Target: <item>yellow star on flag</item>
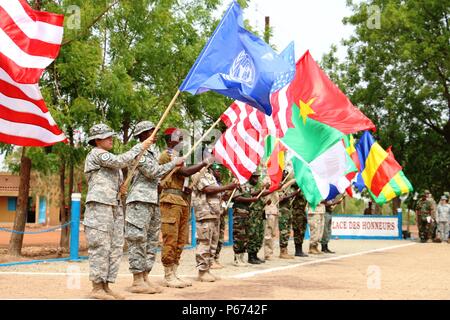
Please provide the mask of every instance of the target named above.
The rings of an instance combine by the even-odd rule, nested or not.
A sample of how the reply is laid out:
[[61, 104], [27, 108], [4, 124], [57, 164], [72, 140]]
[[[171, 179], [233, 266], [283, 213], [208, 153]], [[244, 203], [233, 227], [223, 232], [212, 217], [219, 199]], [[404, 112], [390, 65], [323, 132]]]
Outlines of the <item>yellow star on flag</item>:
[[313, 109], [311, 107], [312, 103], [316, 100], [316, 98], [312, 98], [306, 103], [302, 100], [300, 98], [300, 115], [303, 119], [303, 123], [306, 124], [306, 120], [308, 116], [308, 115], [313, 114], [315, 113]]

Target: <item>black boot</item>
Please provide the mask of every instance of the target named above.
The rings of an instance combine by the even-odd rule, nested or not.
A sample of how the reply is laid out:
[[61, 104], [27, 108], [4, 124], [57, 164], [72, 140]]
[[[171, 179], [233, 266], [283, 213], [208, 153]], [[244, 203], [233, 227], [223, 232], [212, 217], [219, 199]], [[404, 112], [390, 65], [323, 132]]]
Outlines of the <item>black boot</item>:
[[304, 253], [303, 254], [302, 248], [302, 244], [295, 244], [295, 256], [304, 257], [308, 257], [308, 255]]
[[248, 256], [248, 263], [253, 264], [261, 264], [261, 263], [257, 257], [256, 253], [250, 253], [249, 251]]
[[328, 244], [322, 244], [322, 252], [327, 253], [332, 253], [330, 254], [334, 253], [336, 253], [330, 250], [329, 251]]

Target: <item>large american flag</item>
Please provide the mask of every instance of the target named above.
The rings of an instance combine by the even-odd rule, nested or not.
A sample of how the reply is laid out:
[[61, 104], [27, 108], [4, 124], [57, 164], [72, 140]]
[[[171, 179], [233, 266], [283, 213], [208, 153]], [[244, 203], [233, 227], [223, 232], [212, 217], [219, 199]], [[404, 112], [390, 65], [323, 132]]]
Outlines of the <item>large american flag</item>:
[[291, 119], [292, 114], [286, 94], [288, 86], [284, 87], [271, 96], [271, 100], [273, 111], [272, 116], [268, 116], [255, 108], [240, 101], [236, 101], [222, 114], [221, 118], [228, 128], [222, 135], [215, 145], [213, 152], [218, 161], [232, 171], [241, 184], [245, 183], [256, 170], [264, 154], [264, 145], [266, 136], [270, 134], [278, 138], [282, 138], [288, 129], [294, 127]]
[[0, 142], [25, 146], [47, 146], [63, 141], [67, 141], [63, 133], [58, 127], [50, 114], [42, 97], [38, 84], [39, 80], [47, 66], [51, 64], [58, 56], [63, 36], [63, 22], [64, 16], [52, 13], [36, 11], [31, 8], [25, 0], [0, 0]]
[[277, 138], [282, 138], [289, 128], [293, 128], [292, 117], [292, 99], [289, 93], [290, 84], [295, 75], [295, 58], [293, 42], [281, 54], [292, 66], [291, 71], [281, 75], [277, 78], [271, 90], [270, 98], [272, 109], [272, 115], [269, 116], [242, 102], [236, 101], [224, 112], [221, 118], [228, 128], [217, 142], [214, 148], [213, 153], [218, 160], [231, 171], [241, 184], [245, 183], [256, 170], [264, 154], [264, 145], [266, 136], [271, 135]]

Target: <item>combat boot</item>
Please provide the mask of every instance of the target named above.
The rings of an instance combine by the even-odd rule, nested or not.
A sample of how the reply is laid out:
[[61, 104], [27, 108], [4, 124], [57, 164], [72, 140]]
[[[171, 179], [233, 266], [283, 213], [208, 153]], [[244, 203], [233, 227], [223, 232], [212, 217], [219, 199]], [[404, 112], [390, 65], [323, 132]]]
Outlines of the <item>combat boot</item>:
[[176, 277], [173, 270], [173, 266], [169, 266], [171, 267], [164, 267], [164, 271], [165, 273], [163, 285], [167, 287], [176, 288], [184, 288], [187, 286], [177, 278]]
[[96, 283], [94, 281], [92, 282], [93, 288], [89, 296], [91, 297], [89, 298], [104, 300], [115, 300], [115, 298], [111, 295], [107, 294], [107, 293], [104, 289], [103, 284], [102, 282]]
[[220, 269], [224, 268], [219, 262], [218, 260], [214, 259], [210, 267], [210, 269]]
[[186, 285], [186, 287], [192, 286], [192, 282], [191, 281], [187, 279], [183, 279], [178, 276], [177, 271], [179, 265], [177, 264], [175, 264], [173, 268], [174, 274], [177, 279]]
[[155, 291], [155, 293], [161, 293], [163, 292], [163, 288], [155, 284], [150, 282], [148, 276], [149, 272], [144, 272], [143, 274], [143, 278], [146, 285], [151, 289]]
[[322, 253], [320, 250], [319, 252], [318, 245], [311, 245], [310, 243], [309, 254], [322, 254]]
[[288, 252], [287, 247], [283, 248], [280, 247], [280, 254], [279, 258], [282, 259], [294, 259], [294, 257], [288, 254]]
[[295, 256], [302, 257], [308, 257], [308, 255], [303, 252], [302, 249], [302, 244], [295, 244]]
[[125, 300], [125, 296], [122, 295], [114, 291], [109, 288], [109, 284], [110, 283], [106, 282], [102, 284], [103, 286], [104, 291], [109, 295], [114, 297], [115, 299], [120, 300]]
[[257, 258], [257, 254], [255, 253], [248, 253], [248, 263], [253, 264], [261, 264], [260, 260]]
[[273, 260], [273, 256], [271, 255], [265, 255], [264, 260], [265, 261], [272, 261]]
[[134, 273], [133, 276], [133, 283], [131, 287], [129, 289], [130, 292], [140, 294], [152, 294], [156, 293], [156, 289], [151, 288], [145, 283], [144, 278], [143, 272], [139, 273]]
[[203, 271], [204, 270], [199, 270], [198, 280], [202, 282], [212, 282], [216, 281], [215, 277], [211, 275], [208, 271], [209, 270]]
[[322, 252], [324, 253], [328, 253], [333, 254], [336, 252], [334, 252], [330, 250], [329, 251], [328, 244], [322, 244]]

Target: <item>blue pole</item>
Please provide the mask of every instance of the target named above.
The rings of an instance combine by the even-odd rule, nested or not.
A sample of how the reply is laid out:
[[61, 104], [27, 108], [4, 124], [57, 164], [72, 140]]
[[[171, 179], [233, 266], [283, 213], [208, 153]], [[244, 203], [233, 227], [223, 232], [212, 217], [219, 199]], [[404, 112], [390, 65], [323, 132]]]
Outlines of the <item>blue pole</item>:
[[73, 193], [72, 196], [71, 213], [70, 236], [70, 261], [80, 261], [79, 254], [79, 235], [80, 213], [80, 209], [81, 193]]
[[233, 210], [234, 209], [230, 208], [228, 210], [228, 240], [226, 244], [224, 245], [229, 246], [233, 245]]
[[403, 229], [402, 227], [403, 221], [402, 212], [402, 208], [398, 208], [397, 210], [398, 222], [398, 227], [399, 237], [398, 235], [399, 240], [402, 240], [403, 236], [402, 238], [403, 232], [402, 234]]
[[194, 208], [192, 208], [191, 213], [191, 245], [194, 249], [196, 246], [196, 221]]

